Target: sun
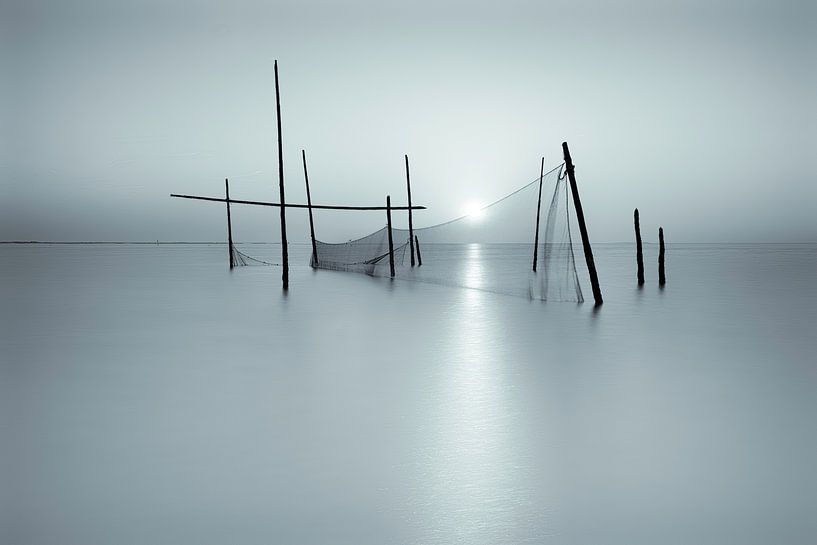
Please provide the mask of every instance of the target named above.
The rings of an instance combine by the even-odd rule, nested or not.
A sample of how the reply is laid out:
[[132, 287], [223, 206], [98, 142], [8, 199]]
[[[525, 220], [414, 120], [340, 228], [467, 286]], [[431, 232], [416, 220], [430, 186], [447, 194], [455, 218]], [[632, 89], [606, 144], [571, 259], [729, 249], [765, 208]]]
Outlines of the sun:
[[483, 206], [479, 203], [475, 201], [468, 201], [462, 208], [463, 214], [473, 220], [481, 220], [484, 214]]

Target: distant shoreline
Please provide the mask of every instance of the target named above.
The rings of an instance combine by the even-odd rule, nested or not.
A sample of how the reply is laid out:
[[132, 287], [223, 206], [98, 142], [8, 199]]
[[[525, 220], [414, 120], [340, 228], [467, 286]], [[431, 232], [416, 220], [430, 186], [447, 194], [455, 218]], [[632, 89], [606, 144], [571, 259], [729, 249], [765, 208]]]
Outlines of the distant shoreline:
[[[171, 241], [138, 241], [134, 242], [126, 241], [0, 241], [0, 244], [42, 244], [65, 245], [161, 245], [208, 245], [217, 244], [226, 245], [227, 241], [197, 242]], [[233, 244], [281, 244], [276, 242], [236, 242]], [[289, 244], [302, 245], [307, 245], [311, 243], [307, 243], [290, 242]]]

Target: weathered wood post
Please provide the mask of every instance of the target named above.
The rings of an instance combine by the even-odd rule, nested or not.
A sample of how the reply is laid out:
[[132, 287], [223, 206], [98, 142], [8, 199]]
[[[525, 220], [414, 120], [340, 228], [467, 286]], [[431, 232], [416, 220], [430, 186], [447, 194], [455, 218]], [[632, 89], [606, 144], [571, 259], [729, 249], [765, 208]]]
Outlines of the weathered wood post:
[[387, 222], [388, 236], [389, 254], [390, 272], [390, 276], [393, 278], [395, 275], [394, 252], [393, 247], [392, 224], [391, 219], [391, 211], [390, 196], [387, 196], [386, 201]]
[[408, 156], [405, 155], [406, 178], [407, 182], [408, 204], [409, 239], [411, 256], [410, 263], [413, 268], [415, 265], [415, 253], [413, 227], [412, 205], [410, 181], [409, 164]]
[[226, 204], [227, 212], [228, 234], [228, 241], [229, 263], [230, 269], [234, 269], [233, 241], [232, 239], [231, 222], [231, 214], [230, 205], [229, 186], [228, 179], [225, 178], [225, 186]]
[[422, 266], [422, 260], [419, 241], [416, 235], [415, 235], [414, 239], [416, 251], [417, 254], [418, 266]]
[[640, 221], [637, 207], [634, 211], [634, 224], [636, 240], [637, 258], [637, 277], [638, 285], [641, 286], [645, 283], [644, 276], [643, 254], [642, 245], [642, 240], [640, 230]]
[[280, 212], [281, 235], [282, 255], [282, 282], [284, 290], [288, 290], [289, 276], [287, 235], [286, 230], [286, 211], [284, 181], [283, 153], [282, 148], [282, 132], [279, 81], [277, 59], [274, 64], [277, 123], [278, 147], [279, 172]]
[[312, 249], [312, 260], [311, 265], [314, 269], [317, 265], [318, 258], [317, 255], [317, 248], [316, 241], [313, 218], [313, 214], [311, 197], [306, 160], [305, 155], [305, 150], [302, 150], [302, 154], [304, 173], [306, 188], [307, 199], [309, 220]]
[[532, 267], [533, 273], [537, 271], [538, 250], [539, 234], [540, 220], [541, 200], [544, 170], [545, 158], [542, 156], [541, 163], [537, 207], [536, 222], [535, 235], [533, 259], [533, 263]]
[[663, 229], [662, 227], [659, 227], [659, 258], [658, 262], [659, 268], [658, 272], [659, 276], [659, 286], [663, 287], [666, 283], [665, 272], [665, 249]]
[[567, 142], [563, 142], [562, 146], [566, 168], [571, 188], [572, 195], [578, 223], [580, 229], [585, 257], [590, 279], [595, 302], [596, 305], [601, 305], [603, 301], [592, 251], [586, 226], [582, 207], [577, 187], [574, 170], [574, 166], [572, 162]]

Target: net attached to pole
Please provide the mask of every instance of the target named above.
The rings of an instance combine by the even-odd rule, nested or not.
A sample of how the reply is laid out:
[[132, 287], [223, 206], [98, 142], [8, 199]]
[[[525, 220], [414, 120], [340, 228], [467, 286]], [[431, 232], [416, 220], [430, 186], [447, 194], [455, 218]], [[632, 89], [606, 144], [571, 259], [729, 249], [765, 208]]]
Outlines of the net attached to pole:
[[[248, 231], [261, 232], [269, 228], [269, 209], [262, 207], [252, 206], [232, 205], [232, 219], [228, 217], [230, 237], [227, 242], [231, 242], [230, 252], [232, 267], [282, 266], [280, 244], [273, 243], [245, 242], [233, 242], [234, 238], [238, 238]], [[272, 226], [270, 235], [273, 241], [280, 236], [276, 226]]]
[[280, 266], [280, 264], [262, 260], [248, 255], [237, 249], [235, 245], [232, 246], [233, 264], [234, 267], [249, 266]]
[[[318, 260], [310, 259], [310, 265], [316, 268], [364, 273], [373, 276], [389, 276], [390, 262], [388, 236], [388, 228], [384, 227], [371, 234], [361, 238], [343, 243], [328, 243], [316, 240], [316, 245]], [[408, 245], [408, 239], [402, 240], [395, 239], [393, 245], [395, 267], [400, 267], [404, 265], [406, 249]]]
[[545, 222], [544, 240], [539, 249], [538, 256], [538, 275], [530, 284], [535, 297], [542, 300], [583, 302], [583, 296], [577, 273], [571, 232], [569, 192], [566, 177], [560, 169], [553, 191]]
[[[412, 267], [406, 255], [409, 251], [409, 229], [392, 228], [396, 279], [472, 289], [548, 301], [583, 301], [573, 254], [568, 206], [569, 193], [566, 189], [566, 180], [561, 177], [561, 166], [544, 174], [543, 181], [540, 237], [536, 274], [532, 269], [540, 177], [485, 206], [472, 206], [468, 213], [438, 224], [413, 229], [416, 240], [415, 254], [417, 266]], [[333, 244], [317, 241], [317, 260], [311, 260], [314, 268], [359, 272], [374, 276], [389, 277], [388, 230], [384, 227], [365, 237], [339, 244]], [[407, 214], [401, 211], [392, 213], [394, 223], [407, 224]], [[414, 224], [420, 219], [415, 212]]]

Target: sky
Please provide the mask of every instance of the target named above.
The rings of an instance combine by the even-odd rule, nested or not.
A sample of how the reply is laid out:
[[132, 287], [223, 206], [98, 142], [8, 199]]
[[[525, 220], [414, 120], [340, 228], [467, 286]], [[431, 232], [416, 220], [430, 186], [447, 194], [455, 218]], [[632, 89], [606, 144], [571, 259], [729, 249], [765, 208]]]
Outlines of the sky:
[[[287, 201], [305, 202], [300, 152], [306, 149], [313, 201], [326, 204], [380, 205], [390, 193], [394, 204], [405, 204], [404, 153], [411, 158], [413, 200], [429, 208], [415, 216], [415, 225], [429, 225], [459, 215], [468, 202], [489, 202], [537, 177], [542, 155], [550, 168], [561, 162], [561, 141], [570, 144], [591, 239], [601, 242], [631, 241], [633, 208], [639, 208], [646, 241], [662, 224], [671, 242], [817, 242], [817, 107], [817, 11], [811, 1], [626, 1], [380, 2], [373, 1], [199, 2], [39, 1], [5, 0], [0, 15], [0, 240], [103, 241], [219, 241], [225, 238], [224, 206], [168, 198], [171, 192], [221, 196], [228, 177], [233, 198], [278, 201], [273, 61], [279, 60]], [[378, 212], [321, 212], [316, 218], [319, 239], [345, 240], [379, 228], [385, 220]], [[237, 240], [277, 241], [278, 213], [272, 209], [244, 207], [233, 212]], [[307, 241], [306, 215], [292, 210], [289, 221], [290, 241]]]

